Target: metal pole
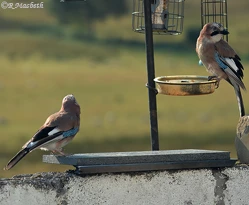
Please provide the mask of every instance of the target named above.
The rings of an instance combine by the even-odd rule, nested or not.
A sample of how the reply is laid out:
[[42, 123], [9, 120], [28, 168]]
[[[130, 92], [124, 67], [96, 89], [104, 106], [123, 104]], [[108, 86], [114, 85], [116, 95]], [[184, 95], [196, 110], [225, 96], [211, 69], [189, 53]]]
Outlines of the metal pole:
[[150, 117], [151, 135], [151, 147], [153, 151], [155, 150], [159, 150], [158, 128], [157, 117], [157, 109], [156, 96], [157, 94], [155, 86], [154, 77], [155, 79], [154, 58], [153, 37], [152, 29], [151, 8], [151, 0], [144, 0], [145, 31], [145, 41], [146, 51], [147, 69], [148, 81], [147, 88], [148, 86], [149, 104]]

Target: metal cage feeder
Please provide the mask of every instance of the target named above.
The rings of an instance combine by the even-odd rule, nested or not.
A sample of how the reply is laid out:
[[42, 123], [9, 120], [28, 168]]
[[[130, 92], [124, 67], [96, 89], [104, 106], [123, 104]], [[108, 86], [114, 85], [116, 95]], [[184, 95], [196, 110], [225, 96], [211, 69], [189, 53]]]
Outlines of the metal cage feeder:
[[[225, 27], [223, 28], [228, 29], [228, 25], [227, 6], [227, 0], [201, 0], [201, 24], [202, 28], [206, 23], [215, 22], [220, 23]], [[228, 39], [228, 35], [226, 35], [225, 37], [227, 41]]]
[[[177, 35], [181, 34], [183, 29], [184, 9], [184, 1], [186, 0], [150, 0], [151, 4], [151, 12], [152, 26], [152, 30], [154, 34], [160, 34]], [[145, 33], [144, 8], [144, 0], [133, 0], [132, 24], [133, 31], [140, 33]]]

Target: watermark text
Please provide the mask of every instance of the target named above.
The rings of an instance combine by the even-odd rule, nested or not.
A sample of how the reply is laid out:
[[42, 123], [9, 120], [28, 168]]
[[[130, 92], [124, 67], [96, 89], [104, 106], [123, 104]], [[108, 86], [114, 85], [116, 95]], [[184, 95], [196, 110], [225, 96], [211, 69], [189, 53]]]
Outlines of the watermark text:
[[2, 1], [1, 4], [1, 8], [4, 9], [37, 9], [44, 8], [43, 2], [37, 3], [32, 2], [28, 3], [13, 3], [5, 1]]

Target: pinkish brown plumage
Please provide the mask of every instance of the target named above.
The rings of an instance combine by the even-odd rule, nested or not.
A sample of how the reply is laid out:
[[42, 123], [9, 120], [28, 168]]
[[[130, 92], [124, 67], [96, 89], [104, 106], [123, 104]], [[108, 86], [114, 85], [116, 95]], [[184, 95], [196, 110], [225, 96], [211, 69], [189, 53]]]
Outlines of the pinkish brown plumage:
[[217, 23], [209, 23], [204, 25], [197, 40], [196, 45], [196, 51], [198, 56], [202, 63], [206, 68], [209, 73], [218, 80], [218, 84], [221, 79], [224, 79], [231, 84], [234, 88], [236, 95], [240, 112], [240, 116], [245, 115], [244, 104], [243, 106], [243, 101], [240, 89], [246, 90], [244, 83], [242, 82], [243, 74], [243, 67], [239, 60], [241, 60], [234, 50], [230, 47], [228, 43], [222, 39], [224, 35], [228, 35], [229, 33], [221, 24]]
[[80, 124], [80, 107], [73, 95], [68, 95], [63, 98], [61, 109], [57, 112], [49, 116], [43, 125], [39, 129], [35, 134], [22, 148], [7, 164], [4, 169], [7, 170], [11, 169], [14, 166], [25, 156], [30, 152], [38, 148], [43, 150], [50, 151], [54, 153], [58, 153], [63, 156], [62, 148], [72, 140], [79, 130]]

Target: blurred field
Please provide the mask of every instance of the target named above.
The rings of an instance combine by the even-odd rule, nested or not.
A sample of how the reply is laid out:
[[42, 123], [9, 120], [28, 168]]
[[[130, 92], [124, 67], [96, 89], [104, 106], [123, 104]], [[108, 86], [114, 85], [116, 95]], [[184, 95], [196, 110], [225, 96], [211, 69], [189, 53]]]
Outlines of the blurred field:
[[[144, 85], [147, 81], [143, 35], [131, 32], [131, 16], [128, 15], [117, 19], [111, 17], [102, 22], [96, 22], [95, 26], [97, 38], [93, 39], [77, 41], [66, 35], [60, 36], [52, 35], [48, 33], [36, 34], [26, 32], [21, 29], [5, 29], [0, 32], [0, 100], [0, 125], [1, 151], [0, 168], [4, 166], [7, 162], [36, 131], [45, 122], [46, 117], [60, 108], [62, 98], [67, 94], [73, 93], [82, 107], [81, 122], [81, 129], [74, 141], [65, 148], [66, 152], [73, 153], [144, 150], [150, 150], [150, 136], [147, 89]], [[157, 99], [160, 142], [160, 149], [181, 149], [190, 148], [226, 150], [231, 151], [232, 157], [236, 157], [233, 143], [236, 132], [236, 127], [239, 115], [233, 88], [223, 80], [220, 86], [212, 95], [192, 97], [177, 97], [158, 95]], [[177, 37], [167, 36], [155, 36], [155, 54], [156, 76], [185, 74], [208, 75], [203, 67], [198, 66], [198, 59], [195, 53], [194, 45], [185, 41], [186, 34]], [[245, 73], [244, 82], [248, 88], [249, 46], [248, 34], [249, 28], [244, 26], [243, 19], [249, 7], [248, 1], [241, 1], [241, 5], [229, 2], [231, 16], [236, 16], [237, 21], [230, 16], [230, 33], [229, 42], [238, 52], [242, 57]], [[39, 172], [44, 171], [62, 171], [72, 167], [43, 164], [41, 158], [43, 154], [50, 154], [40, 151], [35, 151], [29, 155], [14, 168], [8, 172], [0, 171], [0, 177], [9, 177], [15, 174]], [[37, 15], [31, 10], [1, 11], [0, 17], [16, 22], [31, 24], [31, 23], [54, 25], [63, 31], [67, 32], [57, 25], [55, 19], [44, 10]], [[185, 24], [185, 29], [199, 26], [199, 1], [186, 1]], [[248, 112], [248, 93], [243, 93], [247, 114]]]

